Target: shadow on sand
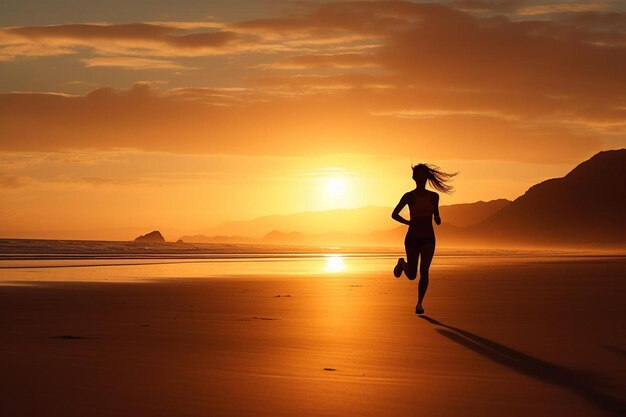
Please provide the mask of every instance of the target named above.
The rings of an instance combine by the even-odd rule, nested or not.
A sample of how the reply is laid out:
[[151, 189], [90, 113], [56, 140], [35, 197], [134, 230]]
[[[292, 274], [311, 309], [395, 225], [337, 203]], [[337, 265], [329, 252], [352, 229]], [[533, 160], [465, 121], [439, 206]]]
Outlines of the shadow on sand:
[[545, 382], [563, 387], [585, 399], [597, 407], [609, 413], [620, 416], [626, 415], [626, 403], [620, 399], [601, 391], [593, 385], [598, 384], [591, 376], [556, 365], [515, 350], [472, 333], [455, 327], [444, 324], [427, 316], [419, 316], [432, 324], [444, 327], [435, 330], [440, 334], [453, 341], [491, 360], [517, 372]]

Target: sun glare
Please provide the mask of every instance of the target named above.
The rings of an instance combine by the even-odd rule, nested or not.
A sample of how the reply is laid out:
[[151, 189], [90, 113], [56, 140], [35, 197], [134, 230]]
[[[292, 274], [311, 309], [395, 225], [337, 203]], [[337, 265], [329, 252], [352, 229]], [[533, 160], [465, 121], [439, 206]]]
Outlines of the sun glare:
[[324, 271], [334, 273], [343, 271], [346, 267], [342, 257], [339, 255], [325, 255], [325, 264]]

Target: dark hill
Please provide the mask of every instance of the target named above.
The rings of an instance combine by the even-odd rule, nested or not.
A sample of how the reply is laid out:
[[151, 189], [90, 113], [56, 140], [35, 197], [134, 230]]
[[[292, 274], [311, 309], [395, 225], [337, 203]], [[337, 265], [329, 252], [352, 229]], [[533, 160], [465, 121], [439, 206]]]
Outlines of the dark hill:
[[509, 205], [511, 201], [504, 199], [498, 199], [489, 201], [480, 201], [472, 203], [457, 204], [444, 206], [440, 206], [440, 214], [444, 222], [457, 227], [466, 227], [477, 224], [493, 215]]
[[472, 235], [484, 241], [501, 242], [512, 244], [536, 243], [576, 245], [623, 245], [626, 241], [626, 149], [601, 152], [579, 165], [564, 177], [547, 180], [532, 187], [523, 195], [484, 221], [470, 228]]

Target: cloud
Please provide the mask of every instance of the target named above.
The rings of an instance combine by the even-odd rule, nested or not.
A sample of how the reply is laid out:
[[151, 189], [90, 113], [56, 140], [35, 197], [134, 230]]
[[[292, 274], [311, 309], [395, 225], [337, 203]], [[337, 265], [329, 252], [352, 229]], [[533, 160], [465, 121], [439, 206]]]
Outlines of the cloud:
[[[169, 95], [158, 95], [146, 85], [137, 85], [130, 90], [118, 91], [107, 88], [95, 90], [84, 96], [69, 96], [45, 94], [0, 94], [0, 135], [8, 140], [0, 142], [0, 151], [11, 152], [41, 151], [46, 152], [81, 149], [137, 149], [184, 153], [296, 156], [310, 156], [340, 153], [351, 154], [401, 155], [418, 150], [421, 155], [439, 158], [562, 161], [572, 160], [602, 148], [602, 140], [587, 131], [557, 124], [533, 123], [523, 119], [484, 112], [469, 113], [458, 110], [427, 117], [400, 117], [390, 111], [403, 101], [387, 89], [379, 90], [346, 91], [292, 96], [270, 95], [264, 100], [245, 100], [225, 105], [208, 104], [202, 97], [210, 92], [179, 91]], [[188, 99], [195, 94], [201, 97], [197, 100]], [[456, 103], [456, 108], [463, 109], [463, 103]]]
[[[183, 24], [77, 25], [4, 29], [0, 35], [65, 48], [90, 47], [100, 55], [83, 59], [86, 65], [106, 65], [138, 70], [150, 68], [180, 69], [176, 57], [216, 53], [267, 52], [242, 71], [240, 61], [233, 60], [233, 78], [241, 77], [235, 88], [196, 86], [156, 92], [143, 83], [125, 91], [104, 88], [76, 97], [32, 93], [0, 95], [0, 134], [7, 139], [0, 144], [4, 151], [135, 148], [173, 152], [292, 155], [338, 153], [403, 154], [412, 149], [440, 157], [560, 161], [573, 160], [626, 138], [626, 13], [589, 11], [541, 15], [541, 20], [512, 14], [522, 6], [520, 2], [463, 2], [468, 12], [441, 5], [394, 1], [325, 3], [295, 16], [250, 21], [204, 27]], [[511, 17], [475, 11], [484, 6], [509, 11]]]
[[352, 73], [348, 74], [328, 75], [304, 75], [282, 76], [265, 76], [250, 78], [257, 86], [270, 87], [295, 94], [305, 93], [312, 89], [316, 90], [323, 89], [335, 89], [342, 90], [367, 87], [373, 88], [389, 86], [393, 86], [393, 81], [389, 77], [372, 75], [367, 73]]
[[22, 56], [45, 56], [74, 53], [78, 53], [83, 49], [87, 48], [98, 54], [105, 55], [154, 56], [199, 56], [226, 53], [231, 52], [249, 41], [231, 31], [215, 29], [203, 32], [186, 33], [191, 29], [197, 30], [199, 25], [184, 25], [179, 22], [175, 22], [170, 25], [159, 23], [107, 24], [76, 24], [47, 26], [13, 27], [0, 29], [0, 55], [6, 59]]
[[8, 175], [0, 174], [0, 189], [11, 189], [20, 188], [29, 185], [32, 181], [31, 177], [22, 176]]
[[476, 12], [509, 12], [513, 11], [525, 2], [525, 0], [454, 0], [449, 4], [454, 8], [467, 11]]
[[221, 29], [227, 26], [223, 23], [212, 21], [163, 21], [161, 22], [157, 21], [145, 22], [150, 25], [163, 26], [169, 28], [183, 29], [187, 30], [202, 29]]
[[63, 175], [49, 180], [49, 182], [67, 185], [75, 184], [76, 185], [103, 186], [117, 186], [134, 185], [144, 183], [143, 179], [131, 178], [118, 178], [88, 177], [79, 177]]
[[[254, 20], [231, 25], [231, 29], [237, 31], [252, 31], [273, 40], [282, 39], [286, 42], [345, 37], [364, 40], [363, 45], [381, 42], [380, 46], [366, 52], [332, 53], [313, 53], [293, 56], [258, 66], [267, 70], [278, 70], [370, 68], [394, 76], [396, 87], [415, 87], [445, 90], [492, 92], [495, 96], [503, 93], [534, 94], [537, 101], [542, 103], [548, 97], [559, 97], [564, 101], [587, 101], [588, 108], [599, 106], [608, 112], [623, 107], [626, 87], [620, 75], [626, 72], [626, 12], [579, 12], [556, 17], [552, 20], [538, 20], [474, 15], [440, 5], [396, 1], [380, 2], [356, 2], [327, 3], [304, 15], [292, 18]], [[321, 83], [329, 81], [327, 75], [309, 74], [287, 75], [283, 78], [285, 85], [294, 85], [294, 80], [317, 80]], [[522, 2], [488, 2], [485, 6], [515, 10]], [[265, 85], [269, 79], [274, 86], [280, 84], [280, 76], [255, 77]], [[354, 87], [362, 86], [358, 80]]]
[[116, 67], [135, 70], [158, 69], [186, 69], [184, 65], [177, 64], [171, 61], [165, 60], [147, 58], [127, 57], [96, 57], [92, 58], [87, 58], [82, 60], [86, 67]]
[[313, 54], [294, 56], [288, 58], [281, 62], [260, 66], [263, 68], [288, 69], [319, 68], [354, 68], [373, 67], [378, 66], [373, 54], [363, 53], [338, 53], [334, 54]]
[[558, 27], [543, 22], [530, 24], [499, 19], [494, 21], [485, 21], [441, 15], [424, 24], [394, 36], [379, 54], [379, 58], [385, 67], [402, 76], [406, 81], [432, 87], [463, 90], [472, 89], [483, 91], [517, 91], [534, 92], [538, 95], [559, 95], [568, 96], [585, 95], [620, 100], [626, 91], [626, 86], [618, 75], [626, 70], [626, 47], [617, 45], [611, 47], [595, 45], [586, 41], [575, 33], [560, 31]]
[[561, 13], [583, 12], [605, 10], [609, 8], [609, 4], [607, 2], [597, 1], [595, 2], [584, 3], [576, 2], [552, 4], [547, 4], [528, 6], [518, 8], [515, 13], [521, 16], [530, 16], [546, 14]]
[[[438, 5], [401, 2], [349, 2], [325, 5], [316, 12], [291, 23], [261, 20], [249, 24], [282, 33], [298, 27], [313, 33], [326, 27], [355, 31], [359, 34], [371, 33], [385, 38], [384, 45], [368, 54], [306, 55], [289, 58], [266, 68], [301, 68], [353, 66], [365, 63], [389, 75], [386, 81], [401, 90], [417, 88], [448, 93], [456, 91], [461, 100], [470, 92], [479, 92], [482, 98], [494, 102], [496, 98], [523, 97], [526, 105], [541, 105], [551, 103], [554, 114], [558, 113], [564, 121], [569, 121], [572, 112], [578, 115], [604, 112], [608, 117], [622, 118], [626, 85], [621, 74], [626, 73], [626, 14], [585, 12], [549, 20], [510, 20], [504, 17], [479, 17]], [[290, 75], [282, 77], [285, 85], [294, 85], [294, 80], [325, 83], [340, 76], [308, 75], [300, 77]], [[280, 85], [280, 77], [260, 78], [265, 84], [269, 78], [274, 86]], [[353, 78], [355, 87], [362, 87], [362, 76]], [[510, 107], [506, 100], [492, 105]]]

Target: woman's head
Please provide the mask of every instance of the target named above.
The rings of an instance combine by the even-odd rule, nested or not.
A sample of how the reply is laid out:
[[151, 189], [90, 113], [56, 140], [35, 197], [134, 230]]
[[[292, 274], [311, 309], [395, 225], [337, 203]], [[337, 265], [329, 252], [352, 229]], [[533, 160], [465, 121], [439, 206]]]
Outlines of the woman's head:
[[431, 187], [441, 192], [448, 193], [453, 192], [453, 186], [447, 183], [459, 173], [447, 173], [440, 170], [438, 166], [421, 163], [420, 164], [412, 166], [413, 175], [412, 176], [418, 186], [425, 186], [427, 180], [431, 186]]

